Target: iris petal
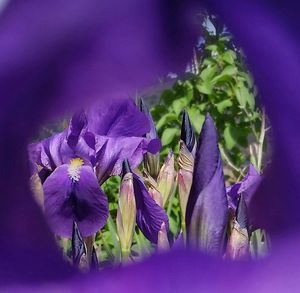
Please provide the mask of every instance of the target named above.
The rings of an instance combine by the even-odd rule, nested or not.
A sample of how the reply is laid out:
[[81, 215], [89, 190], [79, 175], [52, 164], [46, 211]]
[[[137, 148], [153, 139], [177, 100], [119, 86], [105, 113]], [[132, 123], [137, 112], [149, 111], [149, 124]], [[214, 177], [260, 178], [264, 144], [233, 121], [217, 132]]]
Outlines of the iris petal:
[[165, 212], [155, 201], [150, 195], [147, 190], [144, 184], [141, 180], [137, 175], [133, 173], [133, 181], [134, 189], [136, 204], [137, 214], [136, 216], [137, 224], [142, 232], [148, 240], [156, 244], [158, 240], [158, 234], [161, 229], [162, 223], [165, 223], [167, 232], [169, 229], [169, 223], [168, 218]]
[[72, 234], [72, 229], [73, 221], [76, 221], [80, 232], [84, 237], [92, 235], [102, 228], [106, 222], [108, 215], [108, 202], [106, 197], [99, 187], [97, 179], [91, 167], [87, 166], [80, 167], [79, 174], [79, 180], [75, 181], [70, 178], [70, 165], [64, 164], [56, 169], [46, 180], [43, 185], [45, 197], [45, 213], [51, 227], [55, 234], [66, 237], [70, 237]]

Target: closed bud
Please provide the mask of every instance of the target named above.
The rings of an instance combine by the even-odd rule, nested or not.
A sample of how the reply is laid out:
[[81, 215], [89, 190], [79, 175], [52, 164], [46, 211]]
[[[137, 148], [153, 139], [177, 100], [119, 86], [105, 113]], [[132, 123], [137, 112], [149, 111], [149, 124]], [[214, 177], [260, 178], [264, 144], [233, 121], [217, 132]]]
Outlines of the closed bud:
[[144, 180], [145, 184], [148, 189], [150, 195], [160, 207], [163, 207], [163, 200], [162, 196], [158, 190], [157, 187], [157, 183], [151, 176], [147, 171], [148, 170], [144, 170], [143, 175], [144, 176]]
[[185, 109], [183, 112], [183, 113], [181, 129], [181, 139], [184, 143], [189, 152], [193, 154], [193, 156], [195, 155], [196, 147], [196, 141], [195, 132], [190, 120], [188, 113]]
[[162, 195], [163, 201], [163, 206], [165, 206], [168, 200], [173, 192], [175, 187], [176, 177], [176, 173], [174, 165], [174, 155], [171, 149], [160, 171], [157, 181], [157, 188], [161, 195]]
[[194, 157], [190, 151], [187, 148], [184, 142], [180, 140], [180, 147], [178, 163], [179, 167], [178, 176], [178, 189], [180, 206], [181, 210], [182, 222], [182, 227], [184, 233], [185, 231], [185, 220], [186, 208], [189, 195], [192, 183], [194, 163]]
[[245, 201], [243, 196], [241, 194], [236, 212], [235, 218], [233, 219], [232, 224], [230, 228], [230, 233], [228, 242], [227, 246], [226, 257], [236, 260], [245, 260], [250, 257], [249, 244], [248, 220], [247, 213], [247, 209]]
[[122, 255], [122, 257], [125, 261], [127, 259], [130, 253], [131, 244], [135, 226], [136, 210], [136, 204], [134, 194], [133, 181], [133, 177], [127, 162], [126, 160], [123, 164], [123, 176], [120, 189], [119, 204], [117, 214], [117, 232], [119, 237]]
[[159, 157], [159, 153], [155, 154], [152, 154], [148, 152], [144, 155], [144, 166], [145, 168], [153, 178], [157, 178], [157, 177], [159, 173], [159, 164], [160, 162]]
[[160, 251], [164, 251], [170, 249], [170, 245], [169, 244], [167, 232], [165, 223], [163, 222], [161, 226], [161, 228], [159, 232], [158, 231], [158, 235], [157, 250]]
[[[148, 152], [144, 155], [144, 166], [147, 171], [151, 176], [152, 177], [156, 179], [159, 173], [159, 167], [160, 163], [159, 158], [160, 158], [159, 153], [155, 154], [152, 154]], [[137, 100], [137, 104], [141, 112], [143, 112], [147, 117], [150, 125], [150, 129], [149, 133], [146, 134], [146, 137], [150, 139], [154, 139], [158, 138], [157, 132], [155, 126], [153, 119], [148, 107], [147, 106], [142, 98], [138, 98]]]

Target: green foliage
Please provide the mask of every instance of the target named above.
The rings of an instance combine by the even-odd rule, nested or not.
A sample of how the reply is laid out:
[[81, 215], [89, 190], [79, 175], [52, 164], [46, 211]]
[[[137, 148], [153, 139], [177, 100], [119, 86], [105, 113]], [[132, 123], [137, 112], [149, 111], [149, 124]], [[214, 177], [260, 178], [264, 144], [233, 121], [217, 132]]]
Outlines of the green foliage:
[[[255, 103], [257, 93], [251, 76], [245, 64], [245, 59], [241, 50], [236, 48], [230, 35], [225, 28], [216, 23], [209, 22], [208, 17], [203, 25], [203, 30], [205, 41], [195, 52], [195, 57], [186, 76], [176, 81], [172, 88], [167, 89], [161, 93], [159, 103], [153, 107], [152, 114], [157, 126], [158, 133], [161, 138], [163, 147], [162, 152], [163, 156], [167, 154], [167, 149], [171, 148], [176, 152], [180, 135], [181, 113], [184, 108], [188, 111], [192, 124], [199, 135], [207, 111], [212, 115], [219, 133], [222, 153], [224, 161], [230, 161], [231, 166], [246, 166], [250, 160], [255, 162], [251, 156], [248, 145], [258, 143], [261, 124], [261, 113]], [[235, 167], [231, 179], [235, 180], [242, 171], [239, 167]], [[208, 28], [214, 25], [215, 29], [211, 32]]]

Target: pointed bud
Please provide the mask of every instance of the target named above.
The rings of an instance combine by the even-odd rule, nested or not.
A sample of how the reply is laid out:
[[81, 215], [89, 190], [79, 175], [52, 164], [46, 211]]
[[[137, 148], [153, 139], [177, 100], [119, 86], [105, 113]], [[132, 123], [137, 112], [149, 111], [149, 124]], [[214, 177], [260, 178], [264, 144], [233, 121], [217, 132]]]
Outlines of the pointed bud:
[[188, 150], [193, 154], [195, 153], [196, 147], [196, 141], [194, 129], [192, 125], [187, 111], [185, 110], [183, 110], [182, 124], [181, 129], [181, 139], [185, 144]]
[[95, 247], [93, 245], [92, 251], [90, 263], [90, 270], [93, 271], [98, 271], [99, 269], [99, 264], [97, 255]]
[[236, 212], [235, 218], [232, 223], [231, 227], [231, 231], [228, 242], [227, 246], [226, 257], [236, 260], [244, 260], [249, 259], [250, 255], [249, 246], [249, 239], [248, 224], [247, 209], [245, 201], [242, 195], [239, 200], [238, 206]]
[[163, 222], [161, 226], [161, 228], [159, 232], [158, 231], [158, 235], [157, 250], [160, 251], [164, 251], [170, 249], [170, 245], [169, 244], [167, 232], [165, 223]]
[[194, 164], [194, 158], [192, 154], [187, 148], [184, 142], [180, 140], [180, 148], [178, 162], [179, 168], [177, 180], [178, 180], [178, 188], [180, 207], [181, 207], [182, 225], [183, 232], [185, 235], [185, 220], [186, 208], [189, 195], [192, 183]]
[[158, 190], [157, 187], [157, 183], [145, 169], [143, 172], [143, 175], [145, 184], [148, 189], [150, 195], [160, 207], [163, 207], [163, 200], [162, 196]]
[[123, 176], [120, 189], [119, 201], [119, 205], [117, 213], [117, 232], [119, 237], [122, 255], [125, 261], [127, 259], [130, 253], [131, 244], [135, 226], [136, 210], [136, 206], [134, 194], [133, 182], [133, 178], [127, 159], [123, 164]]
[[81, 235], [76, 222], [74, 220], [73, 224], [72, 237], [71, 243], [72, 249], [72, 260], [74, 265], [77, 266], [79, 265], [81, 258], [85, 253], [86, 255], [86, 247], [83, 239]]
[[192, 185], [187, 204], [186, 211], [187, 244], [200, 249], [210, 254], [222, 256], [224, 252], [225, 240], [228, 218], [228, 204], [226, 194], [221, 157], [218, 146], [218, 135], [212, 119], [208, 114], [204, 122], [197, 145]]
[[[144, 164], [145, 168], [153, 178], [157, 178], [159, 171], [159, 153], [155, 154], [147, 153], [144, 156]], [[150, 139], [154, 139], [158, 138], [158, 137], [154, 121], [153, 120], [152, 116], [147, 106], [142, 98], [137, 99], [137, 104], [141, 112], [142, 112], [147, 116], [150, 126], [150, 132], [146, 134], [146, 137]]]
[[176, 177], [176, 173], [174, 165], [174, 155], [172, 151], [170, 150], [168, 155], [160, 171], [157, 181], [157, 188], [161, 195], [162, 195], [163, 201], [163, 205], [165, 206], [167, 202], [174, 190], [175, 186]]

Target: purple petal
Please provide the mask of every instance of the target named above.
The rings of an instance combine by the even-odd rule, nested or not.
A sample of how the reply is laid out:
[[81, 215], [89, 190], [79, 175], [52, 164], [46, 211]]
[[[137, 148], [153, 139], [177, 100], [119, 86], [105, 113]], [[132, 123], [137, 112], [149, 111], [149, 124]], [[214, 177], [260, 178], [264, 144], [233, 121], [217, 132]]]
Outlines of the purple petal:
[[213, 121], [209, 115], [207, 115], [201, 131], [197, 146], [193, 176], [193, 181], [187, 205], [186, 218], [188, 237], [190, 244], [200, 247], [210, 253], [219, 255], [223, 252], [226, 229], [228, 218], [228, 207], [221, 159], [218, 147], [218, 140], [217, 133]]
[[133, 181], [137, 212], [136, 218], [137, 224], [140, 229], [146, 238], [153, 243], [157, 243], [158, 239], [158, 232], [160, 231], [162, 223], [165, 223], [167, 232], [169, 229], [169, 223], [168, 218], [165, 212], [154, 200], [150, 195], [147, 190], [144, 184], [141, 180], [137, 175], [133, 173]]
[[128, 98], [119, 98], [117, 99], [112, 99], [106, 103], [105, 108], [101, 103], [98, 107], [97, 105], [91, 108], [87, 113], [89, 130], [99, 135], [112, 137], [125, 136], [142, 136], [149, 132], [150, 126], [148, 119], [143, 113], [139, 111], [132, 99]]
[[72, 117], [69, 128], [69, 132], [67, 136], [67, 141], [68, 145], [72, 148], [75, 148], [78, 142], [79, 138], [80, 135], [83, 129], [87, 124], [87, 120], [84, 111], [80, 111], [76, 113]]
[[142, 98], [139, 98], [138, 103], [140, 111], [145, 114], [149, 122], [150, 127], [150, 131], [147, 134], [147, 138], [152, 139], [158, 138], [158, 137], [154, 121], [153, 120], [152, 116], [149, 109]]
[[150, 140], [145, 138], [139, 137], [112, 137], [96, 136], [97, 164], [97, 177], [101, 183], [105, 181], [109, 176], [117, 175], [121, 174], [122, 170], [122, 164], [125, 159], [128, 159], [130, 166], [133, 168], [137, 167], [143, 159], [143, 155], [148, 152], [152, 153], [156, 153], [160, 147], [160, 143], [158, 139]]
[[79, 178], [77, 181], [70, 178], [69, 171], [70, 165], [65, 164], [57, 168], [46, 180], [43, 186], [44, 187], [45, 203], [45, 213], [49, 224], [55, 234], [66, 237], [71, 237], [72, 231], [73, 221], [76, 221], [80, 232], [84, 237], [92, 235], [102, 228], [106, 222], [108, 215], [108, 203], [106, 197], [99, 187], [97, 179], [91, 167], [83, 165], [80, 169]]
[[252, 164], [250, 164], [246, 175], [241, 182], [235, 183], [234, 185], [226, 187], [226, 190], [228, 198], [228, 202], [230, 207], [235, 210], [237, 206], [238, 200], [240, 194], [243, 194], [245, 200], [248, 206], [251, 201], [252, 197], [255, 193], [259, 186], [262, 180], [262, 176], [258, 173]]

